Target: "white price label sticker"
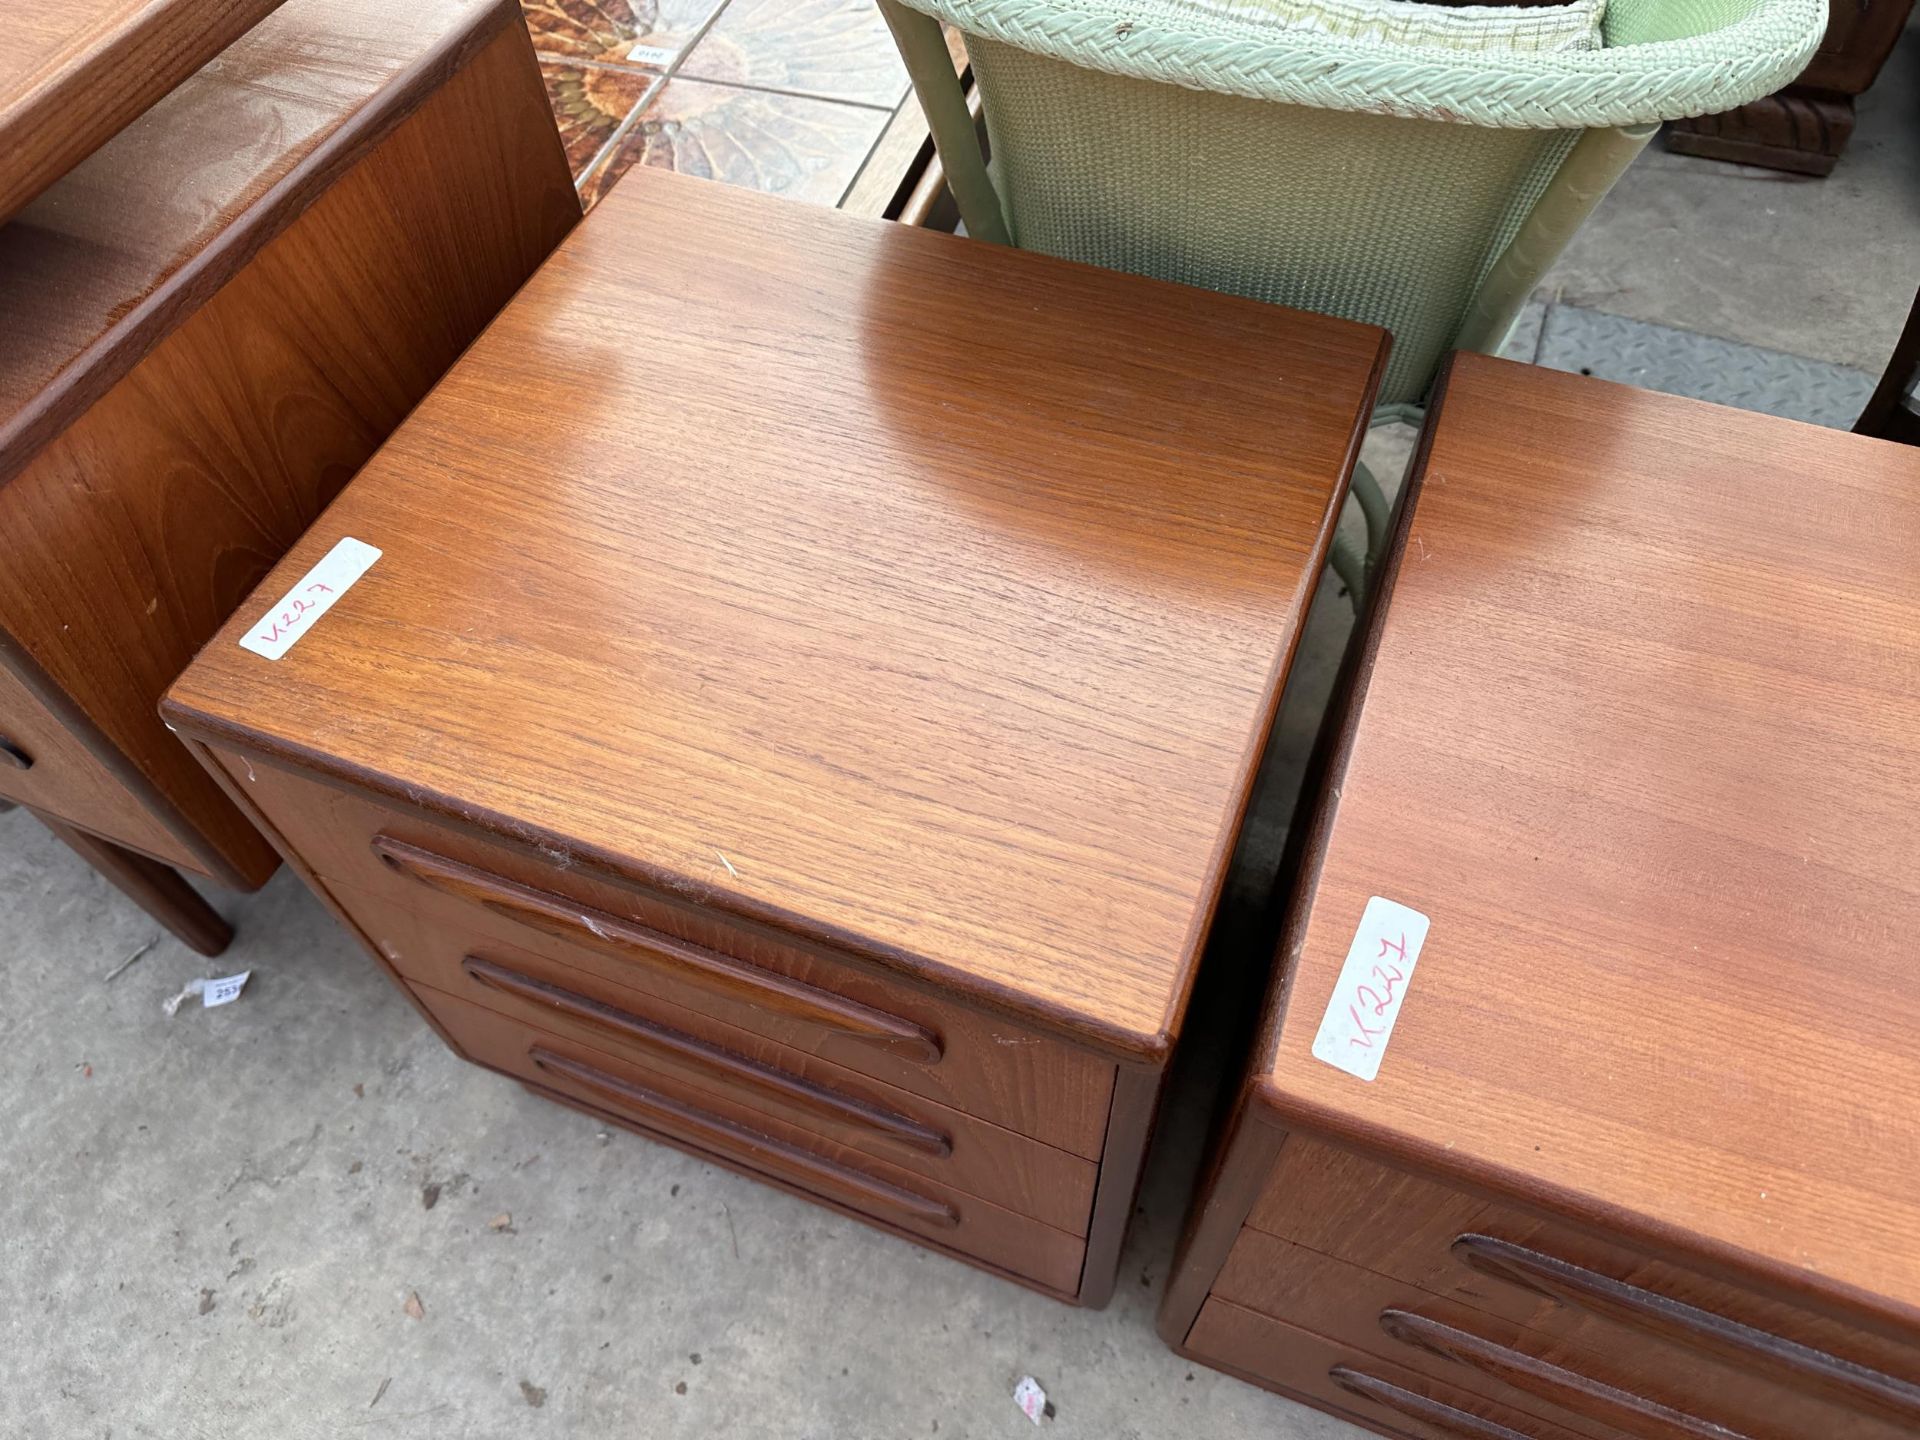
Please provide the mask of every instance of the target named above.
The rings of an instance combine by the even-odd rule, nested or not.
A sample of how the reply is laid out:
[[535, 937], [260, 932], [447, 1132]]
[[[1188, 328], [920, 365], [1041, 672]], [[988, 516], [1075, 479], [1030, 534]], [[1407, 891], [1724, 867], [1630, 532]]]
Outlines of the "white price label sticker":
[[250, 970], [233, 976], [206, 980], [202, 992], [203, 1008], [210, 1008], [232, 1002], [238, 998], [250, 978]]
[[1040, 1425], [1045, 1417], [1047, 1398], [1044, 1390], [1032, 1376], [1023, 1376], [1013, 1391], [1013, 1398], [1023, 1414], [1036, 1425]]
[[315, 564], [274, 607], [239, 640], [241, 647], [271, 660], [279, 660], [372, 566], [382, 555], [382, 551], [357, 539], [346, 536]]
[[1428, 916], [1396, 902], [1375, 895], [1369, 899], [1311, 1049], [1316, 1058], [1369, 1083], [1376, 1078], [1429, 927]]

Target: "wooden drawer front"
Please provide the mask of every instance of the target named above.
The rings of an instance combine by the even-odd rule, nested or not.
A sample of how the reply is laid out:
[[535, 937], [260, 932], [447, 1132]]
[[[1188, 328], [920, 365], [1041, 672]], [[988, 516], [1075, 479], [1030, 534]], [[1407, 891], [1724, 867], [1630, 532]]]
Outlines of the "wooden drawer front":
[[153, 818], [151, 814], [10, 671], [0, 666], [0, 797], [33, 808], [159, 859], [200, 872], [205, 869]]
[[[1920, 1432], [1920, 1351], [1580, 1231], [1381, 1164], [1297, 1133], [1289, 1136], [1247, 1224], [1254, 1229], [1399, 1283], [1404, 1309], [1435, 1315], [1474, 1312], [1479, 1334], [1590, 1375], [1685, 1397], [1704, 1418], [1753, 1435], [1910, 1436]], [[1398, 1323], [1403, 1343], [1439, 1354], [1459, 1347], [1417, 1321]], [[1425, 1296], [1458, 1303], [1462, 1312], [1420, 1306]], [[1274, 1304], [1297, 1289], [1269, 1288]], [[1243, 1265], [1236, 1284], [1259, 1283]], [[1246, 1241], [1243, 1259], [1255, 1256], [1255, 1243]]]
[[470, 1059], [704, 1151], [710, 1152], [841, 1206], [1065, 1294], [1077, 1290], [1085, 1246], [1081, 1239], [766, 1113], [757, 1102], [691, 1083], [676, 1069], [646, 1065], [510, 1019], [495, 1012], [425, 986], [413, 986], [414, 992]]
[[404, 955], [422, 936], [459, 936], [458, 944], [502, 943], [685, 1007], [1095, 1161], [1103, 1149], [1114, 1067], [1089, 1052], [801, 946], [753, 925], [582, 874], [569, 857], [517, 851], [472, 839], [421, 818], [264, 764], [227, 756], [236, 781], [324, 883], [389, 904], [369, 938]]
[[1204, 1304], [1190, 1332], [1184, 1350], [1197, 1359], [1276, 1389], [1292, 1397], [1392, 1435], [1424, 1440], [1578, 1440], [1577, 1433], [1376, 1357], [1360, 1349], [1251, 1311], [1215, 1296]]
[[398, 908], [338, 886], [330, 892], [364, 930], [384, 936], [393, 965], [408, 979], [530, 1025], [655, 1068], [671, 1068], [694, 1083], [757, 1095], [767, 1112], [1072, 1233], [1086, 1234], [1098, 1165], [936, 1102], [625, 985], [492, 940], [468, 946], [458, 935], [436, 933]]
[[1812, 1434], [1890, 1440], [1913, 1432], [1890, 1419], [1867, 1415], [1684, 1345], [1652, 1338], [1598, 1315], [1574, 1312], [1559, 1330], [1534, 1330], [1470, 1306], [1440, 1299], [1407, 1284], [1244, 1227], [1211, 1293], [1238, 1305], [1347, 1342], [1374, 1355], [1601, 1440], [1621, 1435], [1751, 1437], [1755, 1440], [1791, 1440]]

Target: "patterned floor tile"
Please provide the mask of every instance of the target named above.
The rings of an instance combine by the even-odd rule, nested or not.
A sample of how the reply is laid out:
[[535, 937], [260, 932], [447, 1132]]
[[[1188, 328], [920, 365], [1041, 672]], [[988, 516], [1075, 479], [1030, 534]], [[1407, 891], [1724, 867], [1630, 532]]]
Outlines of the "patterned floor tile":
[[688, 56], [680, 72], [691, 78], [752, 86], [893, 108], [905, 94], [909, 79], [884, 21], [872, 0], [734, 0]]
[[666, 84], [610, 154], [581, 183], [582, 198], [590, 206], [636, 164], [661, 167], [826, 205], [836, 204], [889, 119], [885, 111], [676, 78]]
[[590, 166], [624, 120], [633, 113], [660, 78], [657, 72], [543, 61], [540, 68], [565, 148], [570, 169], [576, 180]]
[[537, 51], [547, 57], [615, 63], [634, 63], [666, 70], [694, 40], [724, 0], [522, 0], [522, 7]]

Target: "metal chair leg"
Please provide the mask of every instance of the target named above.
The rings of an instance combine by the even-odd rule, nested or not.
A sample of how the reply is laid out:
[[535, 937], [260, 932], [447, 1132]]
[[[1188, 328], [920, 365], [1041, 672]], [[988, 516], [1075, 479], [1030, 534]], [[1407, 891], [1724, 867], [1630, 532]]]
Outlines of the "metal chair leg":
[[879, 0], [879, 9], [892, 34], [929, 125], [929, 129], [968, 236], [997, 244], [1012, 244], [1000, 200], [990, 179], [975, 125], [938, 21], [895, 0]]
[[1367, 539], [1365, 558], [1365, 574], [1369, 581], [1377, 565], [1391, 529], [1391, 508], [1375, 478], [1363, 462], [1356, 462], [1350, 483], [1350, 492], [1362, 511], [1366, 523]]
[[1349, 498], [1359, 509], [1365, 522], [1366, 540], [1364, 546], [1357, 546], [1344, 536], [1336, 535], [1331, 548], [1330, 562], [1337, 575], [1346, 586], [1356, 614], [1363, 612], [1373, 576], [1391, 528], [1392, 516], [1391, 508], [1377, 482], [1363, 462], [1356, 461], [1349, 485]]
[[1336, 574], [1348, 589], [1350, 601], [1357, 615], [1364, 611], [1366, 595], [1367, 563], [1365, 554], [1344, 536], [1336, 535], [1331, 548], [1330, 563]]

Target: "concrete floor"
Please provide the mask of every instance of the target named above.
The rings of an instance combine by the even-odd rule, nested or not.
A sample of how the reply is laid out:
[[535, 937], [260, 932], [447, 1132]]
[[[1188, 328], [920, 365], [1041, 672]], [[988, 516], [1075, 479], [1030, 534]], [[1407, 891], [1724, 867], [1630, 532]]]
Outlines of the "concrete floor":
[[1856, 135], [1832, 176], [1819, 180], [1669, 154], [1657, 137], [1579, 233], [1547, 278], [1545, 292], [1567, 303], [1874, 372], [1883, 370], [1920, 281], [1920, 21], [1915, 21], [1871, 90], [1859, 102]]
[[[208, 964], [168, 939], [110, 983], [103, 978], [155, 929], [21, 813], [0, 818], [0, 1327], [0, 1432], [9, 1437], [335, 1437], [360, 1434], [849, 1437], [1026, 1435], [1009, 1393], [1022, 1374], [1038, 1376], [1058, 1406], [1046, 1429], [1063, 1437], [1336, 1437], [1359, 1431], [1173, 1357], [1151, 1326], [1201, 1141], [1215, 1066], [1196, 1048], [1170, 1097], [1114, 1304], [1102, 1313], [1073, 1311], [757, 1185], [533, 1099], [512, 1083], [457, 1064], [290, 876], [224, 906], [241, 932], [228, 956]], [[1838, 175], [1823, 184], [1771, 178], [1650, 151], [1553, 276], [1567, 301], [1877, 371], [1919, 279], [1920, 147], [1910, 125], [1920, 52], [1912, 31]], [[1296, 766], [1345, 635], [1344, 603], [1328, 590], [1317, 610], [1300, 689], [1246, 842], [1218, 961], [1259, 960], [1254, 920], [1271, 886]], [[249, 969], [255, 980], [237, 1004], [165, 1017], [160, 1004], [190, 977]], [[1383, 474], [1404, 458], [1406, 436], [1381, 433], [1372, 452]]]

